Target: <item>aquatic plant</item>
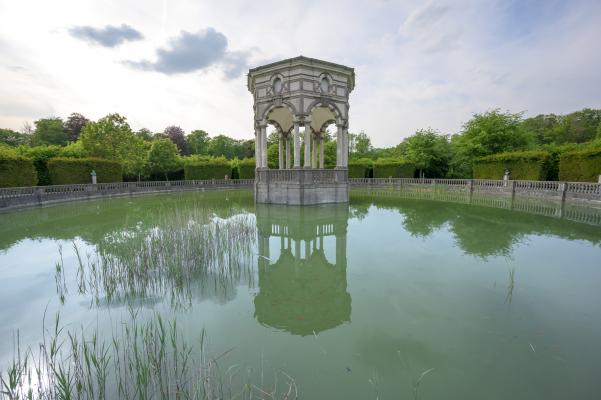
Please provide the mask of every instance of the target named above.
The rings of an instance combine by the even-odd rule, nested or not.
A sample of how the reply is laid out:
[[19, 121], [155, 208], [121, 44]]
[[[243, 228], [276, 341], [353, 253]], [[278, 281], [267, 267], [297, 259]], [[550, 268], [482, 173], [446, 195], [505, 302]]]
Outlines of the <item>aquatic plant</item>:
[[[228, 298], [242, 280], [252, 285], [254, 251], [256, 240], [256, 229], [253, 214], [243, 213], [230, 216], [225, 219], [217, 217], [207, 208], [201, 207], [183, 212], [175, 209], [159, 217], [159, 223], [150, 228], [124, 230], [108, 235], [84, 258], [74, 241], [73, 246], [77, 261], [77, 290], [79, 294], [91, 294], [95, 304], [138, 301], [167, 298], [174, 307], [188, 306], [196, 293], [202, 296], [206, 294]], [[64, 298], [68, 286], [64, 279], [61, 252], [61, 262], [57, 263], [55, 279], [59, 296]]]
[[[5, 372], [0, 371], [0, 399], [104, 399], [108, 398], [133, 399], [243, 399], [259, 398], [270, 399], [295, 399], [299, 396], [295, 380], [284, 371], [274, 371], [274, 381], [264, 382], [263, 365], [259, 370], [234, 364], [222, 372], [220, 364], [233, 349], [229, 349], [216, 356], [210, 356], [206, 343], [206, 335], [203, 329], [194, 345], [183, 339], [176, 320], [165, 320], [158, 314], [148, 321], [140, 321], [137, 312], [130, 308], [127, 323], [121, 322], [114, 325], [111, 337], [107, 339], [100, 336], [98, 331], [85, 332], [83, 327], [79, 333], [67, 331], [61, 326], [60, 317], [57, 313], [50, 335], [45, 327], [43, 338], [38, 347], [21, 350], [17, 333], [14, 359]], [[253, 381], [253, 373], [260, 373], [261, 383]]]

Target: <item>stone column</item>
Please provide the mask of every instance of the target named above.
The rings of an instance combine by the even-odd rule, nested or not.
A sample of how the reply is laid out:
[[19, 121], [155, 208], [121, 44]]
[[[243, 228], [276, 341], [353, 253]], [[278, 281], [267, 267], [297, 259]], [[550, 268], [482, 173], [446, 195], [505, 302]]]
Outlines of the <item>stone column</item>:
[[311, 128], [309, 123], [305, 124], [304, 143], [304, 165], [303, 163], [304, 168], [311, 168]]
[[312, 135], [312, 162], [311, 164], [312, 168], [317, 168], [317, 143], [318, 141], [315, 135]]
[[300, 168], [300, 146], [299, 127], [299, 123], [295, 121], [294, 126], [294, 168]]
[[337, 150], [336, 167], [340, 169], [343, 165], [343, 146], [344, 148], [343, 139], [343, 126], [341, 125], [337, 125], [337, 135], [336, 139]]
[[324, 169], [324, 132], [322, 132], [319, 139], [320, 154], [319, 157], [319, 167], [320, 169]]
[[261, 152], [261, 132], [259, 127], [255, 128], [255, 154], [256, 168], [260, 168], [261, 166], [261, 159], [262, 161]]
[[285, 165], [286, 169], [290, 169], [291, 165], [290, 155], [290, 137], [289, 132], [286, 136], [285, 144], [286, 156]]
[[278, 158], [278, 168], [280, 169], [284, 169], [284, 156], [283, 139], [283, 135], [281, 132], [279, 135], [279, 139]]
[[266, 125], [262, 125], [260, 129], [261, 129], [261, 164], [262, 168], [268, 168], [267, 155], [267, 142]]
[[348, 166], [349, 143], [348, 130], [348, 129], [344, 127], [343, 132], [343, 157], [342, 155], [343, 161], [343, 167], [347, 168]]

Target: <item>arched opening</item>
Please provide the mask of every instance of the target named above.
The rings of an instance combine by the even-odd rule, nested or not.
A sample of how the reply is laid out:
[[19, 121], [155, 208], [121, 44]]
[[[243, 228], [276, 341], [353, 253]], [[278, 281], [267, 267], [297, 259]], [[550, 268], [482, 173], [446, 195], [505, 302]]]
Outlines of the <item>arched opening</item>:
[[[313, 168], [333, 168], [336, 166], [337, 152], [337, 144], [334, 138], [336, 138], [337, 126], [336, 128], [337, 115], [333, 107], [322, 105], [318, 105], [311, 110], [311, 127], [313, 132], [312, 155], [312, 164]], [[328, 81], [325, 77], [322, 80]]]
[[[293, 156], [292, 152], [293, 144], [291, 132], [293, 128], [293, 115], [290, 109], [281, 105], [280, 107], [275, 107], [269, 111], [266, 118], [268, 123], [267, 134], [267, 155], [269, 168], [276, 169], [288, 169], [292, 168], [293, 160]], [[276, 85], [275, 84], [279, 78], [276, 78], [276, 82], [274, 82], [274, 90]]]

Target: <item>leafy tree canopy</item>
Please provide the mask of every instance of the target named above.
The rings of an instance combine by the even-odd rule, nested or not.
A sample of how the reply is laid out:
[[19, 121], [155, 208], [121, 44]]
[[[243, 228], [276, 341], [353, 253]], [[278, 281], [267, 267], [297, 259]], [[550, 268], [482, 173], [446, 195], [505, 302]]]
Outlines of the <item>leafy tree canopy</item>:
[[62, 119], [58, 118], [46, 118], [44, 119], [40, 119], [34, 122], [35, 128], [32, 139], [32, 145], [36, 146], [39, 145], [57, 145], [62, 146], [66, 145], [68, 141], [68, 137], [64, 127]]

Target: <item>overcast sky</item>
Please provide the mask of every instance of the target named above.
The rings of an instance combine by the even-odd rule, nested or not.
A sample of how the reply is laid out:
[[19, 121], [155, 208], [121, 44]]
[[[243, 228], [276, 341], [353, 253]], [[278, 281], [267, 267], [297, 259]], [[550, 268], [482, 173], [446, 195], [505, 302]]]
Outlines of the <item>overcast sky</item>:
[[534, 115], [541, 113], [566, 113], [586, 107], [601, 108], [601, 0], [432, 1], [338, 1], [146, 0], [60, 1], [0, 0], [0, 127], [20, 129], [25, 122], [52, 116], [66, 117], [76, 111], [94, 120], [114, 111], [125, 115], [135, 130], [144, 127], [159, 132], [169, 125], [180, 125], [186, 132], [203, 128], [213, 136], [222, 133], [238, 138], [253, 138], [252, 96], [246, 89], [246, 74], [249, 68], [280, 59], [303, 55], [355, 67], [356, 87], [350, 98], [350, 132], [366, 131], [376, 146], [391, 146], [420, 128], [432, 127], [444, 133], [456, 133], [471, 114], [497, 108]]

